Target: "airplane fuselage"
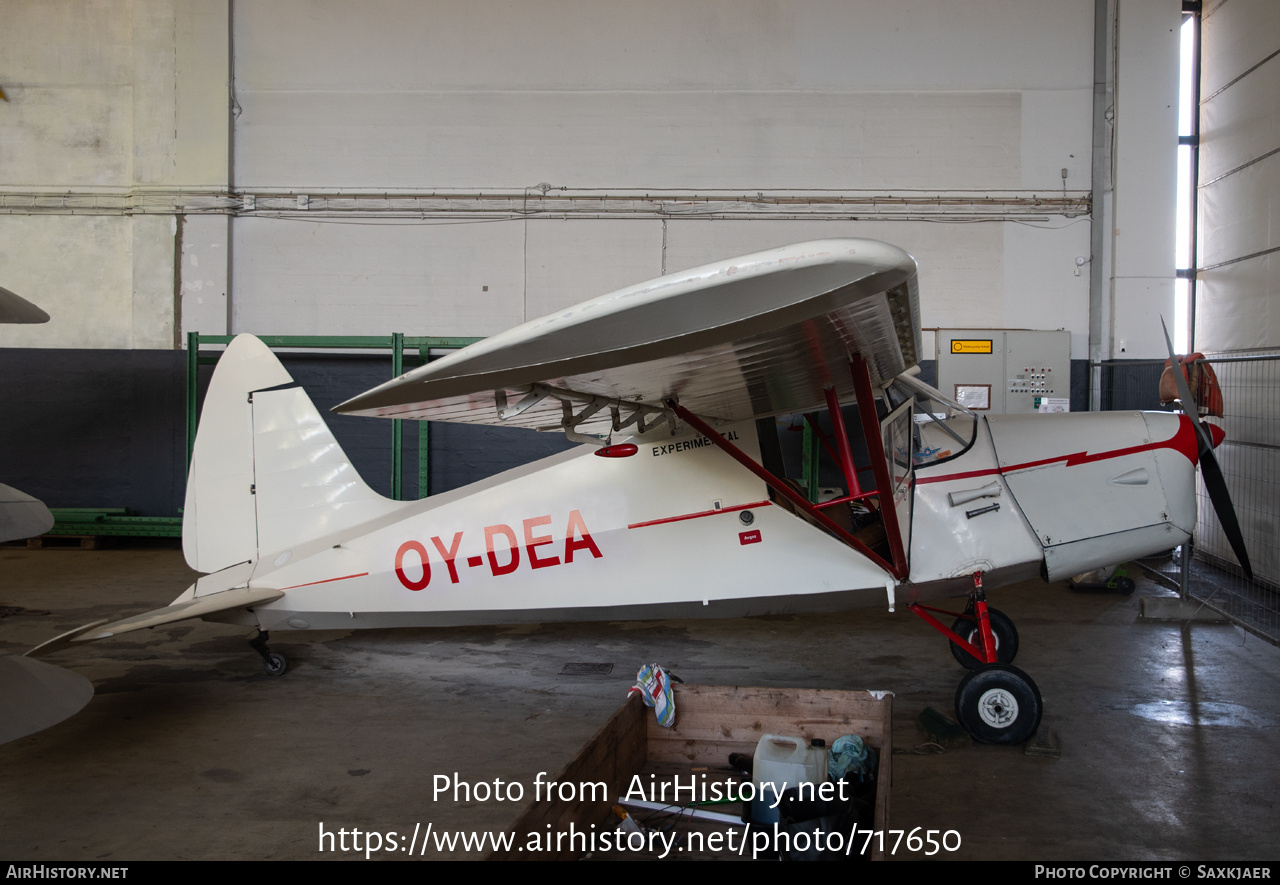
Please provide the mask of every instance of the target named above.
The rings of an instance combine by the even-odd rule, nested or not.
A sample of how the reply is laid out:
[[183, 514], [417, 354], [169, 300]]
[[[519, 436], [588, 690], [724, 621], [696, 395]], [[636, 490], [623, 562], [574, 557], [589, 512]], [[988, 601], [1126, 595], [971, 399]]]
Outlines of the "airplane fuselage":
[[[1194, 524], [1194, 440], [1188, 449], [1182, 418], [1159, 412], [980, 419], [973, 444], [955, 458], [915, 469], [911, 492], [910, 573], [898, 582], [880, 565], [772, 500], [766, 485], [696, 433], [641, 443], [630, 457], [597, 457], [591, 447], [575, 449], [457, 491], [415, 502], [392, 503], [381, 517], [338, 532], [262, 551], [257, 562], [204, 577], [194, 589], [197, 596], [241, 585], [284, 591], [284, 597], [248, 612], [222, 616], [273, 631], [671, 617], [719, 617], [911, 603], [968, 592], [979, 570], [988, 588], [1041, 575], [1055, 579], [1173, 546], [1185, 540]], [[760, 457], [754, 424], [725, 427], [720, 433], [749, 456]]]

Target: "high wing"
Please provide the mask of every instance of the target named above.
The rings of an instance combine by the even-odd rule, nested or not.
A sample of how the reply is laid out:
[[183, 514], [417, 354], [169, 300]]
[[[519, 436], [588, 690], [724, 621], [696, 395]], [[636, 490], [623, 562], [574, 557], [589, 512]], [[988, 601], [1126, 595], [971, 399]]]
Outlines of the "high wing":
[[915, 261], [907, 252], [876, 240], [834, 239], [795, 244], [703, 266], [628, 287], [521, 325], [416, 369], [335, 407], [336, 413], [564, 430], [573, 439], [583, 433], [604, 434], [634, 425], [641, 434], [663, 421], [668, 399], [718, 424], [821, 407], [828, 387], [846, 401], [854, 397], [848, 357], [859, 353], [867, 363], [873, 384], [883, 383], [916, 364], [920, 354], [920, 324]]

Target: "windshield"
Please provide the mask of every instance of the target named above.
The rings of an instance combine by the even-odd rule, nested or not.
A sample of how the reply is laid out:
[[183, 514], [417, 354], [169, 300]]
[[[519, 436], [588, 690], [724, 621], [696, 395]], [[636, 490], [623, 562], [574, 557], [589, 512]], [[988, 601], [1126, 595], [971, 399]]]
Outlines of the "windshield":
[[940, 462], [959, 455], [971, 445], [975, 437], [977, 421], [976, 413], [949, 399], [937, 390], [912, 376], [903, 374], [897, 377], [889, 388], [890, 399], [904, 401], [911, 396], [916, 396], [914, 420], [914, 466], [921, 467]]

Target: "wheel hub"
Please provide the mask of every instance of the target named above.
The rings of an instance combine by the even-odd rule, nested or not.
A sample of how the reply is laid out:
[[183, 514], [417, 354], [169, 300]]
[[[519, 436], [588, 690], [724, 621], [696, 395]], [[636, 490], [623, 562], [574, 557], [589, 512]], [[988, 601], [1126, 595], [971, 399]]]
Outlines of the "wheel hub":
[[978, 704], [978, 713], [982, 720], [988, 725], [994, 728], [1005, 728], [1012, 724], [1018, 716], [1018, 704], [1015, 698], [1007, 691], [996, 687], [983, 693]]
[[[980, 630], [975, 624], [964, 638], [973, 645], [981, 649], [982, 643]], [[994, 650], [998, 651], [1000, 647], [1000, 641], [999, 634], [993, 631], [992, 636]]]

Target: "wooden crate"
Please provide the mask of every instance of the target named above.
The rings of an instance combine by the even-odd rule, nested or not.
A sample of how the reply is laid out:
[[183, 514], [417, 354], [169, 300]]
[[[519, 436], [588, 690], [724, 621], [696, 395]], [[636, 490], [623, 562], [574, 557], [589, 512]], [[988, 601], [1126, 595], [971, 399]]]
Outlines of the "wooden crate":
[[[592, 827], [609, 830], [615, 821], [610, 808], [626, 792], [636, 774], [686, 772], [704, 766], [725, 766], [730, 752], [753, 754], [762, 734], [779, 734], [824, 739], [829, 747], [842, 734], [858, 734], [879, 753], [878, 785], [875, 803], [875, 829], [884, 833], [888, 824], [892, 753], [891, 726], [891, 697], [878, 698], [868, 692], [717, 686], [677, 684], [675, 688], [677, 718], [674, 728], [660, 728], [653, 711], [644, 706], [638, 694], [632, 694], [553, 780], [562, 783], [607, 783], [609, 798], [570, 802], [541, 800], [530, 804], [512, 827], [515, 846], [523, 846], [530, 833], [564, 832], [573, 823], [579, 831]], [[558, 853], [554, 851], [494, 853], [490, 859], [574, 859], [579, 852], [571, 849]], [[873, 839], [873, 859], [880, 859], [881, 852]]]

